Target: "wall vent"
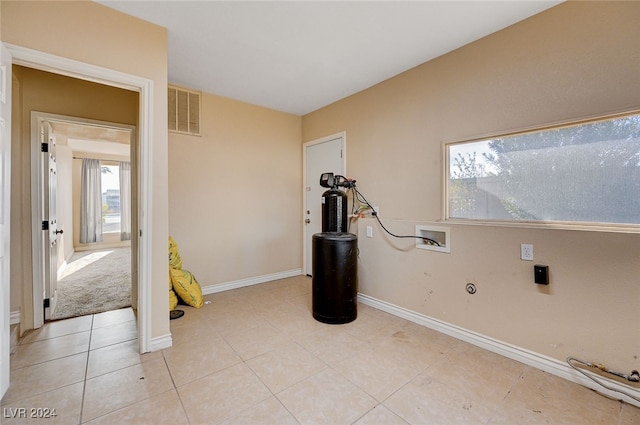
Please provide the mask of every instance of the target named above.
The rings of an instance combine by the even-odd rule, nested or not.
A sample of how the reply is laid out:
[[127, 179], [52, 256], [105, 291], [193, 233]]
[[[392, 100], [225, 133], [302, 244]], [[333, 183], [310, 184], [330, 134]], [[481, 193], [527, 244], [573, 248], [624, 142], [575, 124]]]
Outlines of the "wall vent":
[[168, 86], [168, 130], [179, 133], [194, 135], [201, 135], [200, 125], [201, 97], [202, 93], [172, 86]]

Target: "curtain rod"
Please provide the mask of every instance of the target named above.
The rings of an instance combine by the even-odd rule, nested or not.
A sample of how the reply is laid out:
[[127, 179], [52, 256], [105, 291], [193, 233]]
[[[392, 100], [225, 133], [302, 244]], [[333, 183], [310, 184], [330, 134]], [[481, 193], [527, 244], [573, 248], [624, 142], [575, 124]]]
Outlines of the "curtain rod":
[[128, 161], [123, 161], [116, 159], [109, 159], [99, 158], [81, 157], [75, 157], [75, 156], [71, 158], [74, 159], [92, 159], [101, 161], [120, 162], [130, 162], [130, 160]]

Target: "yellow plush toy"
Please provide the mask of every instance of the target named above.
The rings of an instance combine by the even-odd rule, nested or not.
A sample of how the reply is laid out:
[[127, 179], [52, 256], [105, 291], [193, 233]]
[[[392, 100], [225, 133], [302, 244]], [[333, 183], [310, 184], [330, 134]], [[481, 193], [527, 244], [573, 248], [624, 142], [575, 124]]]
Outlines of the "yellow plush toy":
[[174, 310], [178, 303], [178, 296], [187, 304], [196, 308], [201, 308], [204, 304], [201, 288], [194, 275], [190, 272], [186, 270], [182, 270], [182, 260], [176, 243], [173, 238], [169, 235], [169, 276], [170, 280], [169, 301], [170, 311]]
[[193, 307], [198, 308], [202, 307], [204, 304], [201, 288], [195, 277], [191, 272], [184, 270], [170, 269], [171, 278], [174, 290], [179, 297], [187, 304]]

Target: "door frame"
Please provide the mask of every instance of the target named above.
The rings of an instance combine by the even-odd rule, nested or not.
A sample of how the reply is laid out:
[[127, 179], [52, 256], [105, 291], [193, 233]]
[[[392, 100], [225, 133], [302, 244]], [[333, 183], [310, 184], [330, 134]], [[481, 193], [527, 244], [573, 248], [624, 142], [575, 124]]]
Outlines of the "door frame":
[[146, 78], [78, 61], [23, 47], [4, 43], [12, 56], [14, 64], [106, 85], [139, 92], [138, 150], [137, 161], [139, 179], [138, 186], [138, 229], [139, 233], [138, 248], [138, 288], [137, 317], [139, 350], [142, 354], [151, 350], [151, 289], [152, 227], [153, 220], [152, 199], [152, 184], [153, 180], [152, 165], [153, 130], [153, 80]]
[[0, 177], [2, 184], [0, 196], [0, 217], [4, 218], [0, 226], [0, 280], [0, 400], [9, 388], [10, 380], [10, 348], [11, 344], [10, 333], [10, 248], [11, 228], [10, 224], [11, 212], [11, 126], [11, 92], [12, 88], [11, 73], [12, 56], [4, 45], [0, 45], [0, 140], [0, 148], [4, 152], [0, 152], [0, 170], [3, 174]]
[[303, 237], [303, 260], [302, 273], [306, 274], [308, 266], [307, 261], [307, 235], [308, 231], [304, 221], [306, 218], [305, 212], [306, 208], [307, 186], [307, 178], [306, 174], [307, 162], [307, 148], [316, 145], [336, 139], [341, 138], [342, 142], [342, 169], [343, 174], [346, 174], [347, 157], [346, 144], [346, 131], [337, 133], [309, 141], [303, 144], [303, 150], [302, 154], [303, 166], [302, 174], [303, 178], [302, 193], [302, 215]]
[[[130, 135], [130, 149], [135, 147], [135, 126], [124, 124], [101, 121], [36, 111], [31, 111], [30, 135], [31, 139], [31, 201], [32, 235], [33, 305], [33, 324], [35, 329], [41, 327], [46, 319], [43, 312], [43, 299], [42, 295], [44, 286], [48, 284], [45, 280], [46, 273], [43, 268], [44, 260], [42, 256], [46, 254], [46, 247], [42, 245], [42, 235], [38, 230], [43, 220], [42, 214], [43, 210], [43, 197], [47, 189], [43, 185], [43, 157], [40, 147], [40, 126], [45, 122], [74, 124], [129, 131]], [[135, 158], [134, 154], [130, 154], [131, 159]]]

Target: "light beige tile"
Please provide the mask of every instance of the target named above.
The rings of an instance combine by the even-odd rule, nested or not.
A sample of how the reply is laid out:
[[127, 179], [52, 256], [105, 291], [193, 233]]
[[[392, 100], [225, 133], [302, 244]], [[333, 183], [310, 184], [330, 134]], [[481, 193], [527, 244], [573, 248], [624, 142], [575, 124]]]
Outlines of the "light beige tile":
[[129, 321], [136, 320], [135, 314], [134, 310], [130, 307], [126, 308], [115, 310], [99, 313], [94, 315], [93, 322], [93, 329], [97, 329], [102, 327], [114, 325], [124, 323]]
[[31, 331], [21, 339], [20, 344], [25, 344], [42, 340], [91, 330], [92, 322], [93, 318], [92, 315], [63, 320], [50, 322], [45, 323], [41, 328]]
[[423, 424], [456, 425], [460, 424], [471, 425], [485, 425], [495, 411], [481, 402], [469, 399], [454, 389], [449, 387], [422, 374], [387, 399], [383, 404], [390, 410], [411, 424]]
[[205, 319], [210, 311], [214, 308], [209, 300], [205, 300], [204, 305], [199, 308], [192, 307], [188, 305], [182, 304], [178, 304], [175, 310], [181, 310], [185, 313], [183, 316], [177, 319], [171, 320], [171, 325], [176, 325], [180, 326], [188, 322], [200, 321]]
[[[205, 296], [210, 303], [199, 309], [180, 305], [186, 316], [170, 322], [174, 346], [161, 352], [139, 355], [135, 314], [131, 308], [50, 323], [23, 338], [19, 347], [28, 346], [11, 357], [12, 368], [11, 386], [1, 406], [21, 407], [56, 405], [59, 418], [45, 423], [78, 423], [78, 400], [86, 369], [88, 377], [83, 420], [92, 423], [171, 423], [191, 425], [224, 423], [231, 424], [421, 424], [537, 425], [543, 423], [558, 425], [598, 424], [617, 425], [640, 425], [640, 409], [602, 396], [590, 390], [360, 303], [356, 322], [330, 326], [313, 320], [311, 313], [311, 278], [299, 276]], [[67, 355], [75, 350], [74, 335], [90, 330], [93, 320], [92, 352]], [[22, 365], [59, 355], [63, 357], [29, 366]], [[65, 337], [53, 343], [45, 342]]]
[[163, 393], [107, 414], [96, 419], [85, 423], [92, 425], [135, 424], [157, 424], [188, 425], [189, 423], [185, 412], [175, 389]]
[[330, 366], [334, 366], [348, 358], [356, 357], [370, 349], [370, 343], [353, 336], [345, 331], [341, 326], [325, 325], [324, 327], [315, 332], [296, 338], [297, 342], [314, 354], [320, 359]]
[[494, 416], [489, 423], [493, 425], [513, 423], [515, 422], [525, 424], [548, 423], [563, 425], [596, 424], [602, 425], [609, 424], [617, 424], [620, 417], [620, 402], [606, 398], [587, 388], [541, 371], [525, 366], [525, 370], [520, 378], [516, 382]]
[[191, 424], [216, 424], [236, 416], [264, 401], [272, 395], [265, 386], [245, 364], [241, 363], [185, 385], [178, 388], [178, 392], [187, 413]]
[[111, 345], [98, 349], [90, 351], [87, 369], [87, 379], [89, 379], [103, 374], [108, 373], [144, 362], [161, 358], [162, 356], [161, 352], [156, 352], [140, 354], [137, 340], [134, 340]]
[[83, 390], [83, 383], [79, 382], [15, 402], [6, 404], [2, 404], [2, 424], [78, 424], [80, 420]]
[[353, 425], [407, 425], [407, 422], [388, 409], [382, 405], [378, 405], [373, 409], [368, 412]]
[[358, 304], [358, 316], [355, 321], [346, 324], [340, 325], [350, 334], [364, 340], [371, 340], [380, 337], [386, 337], [400, 330], [407, 324], [406, 320], [402, 319], [381, 311], [373, 309], [362, 309], [362, 304]]
[[224, 336], [225, 339], [229, 344], [243, 360], [247, 360], [270, 351], [283, 344], [291, 340], [289, 336], [283, 332], [277, 329], [271, 324], [262, 322], [256, 326], [242, 331]]
[[266, 320], [276, 328], [293, 338], [303, 337], [304, 336], [322, 329], [328, 326], [314, 319], [311, 312], [307, 311], [299, 306], [291, 305], [288, 309], [284, 305], [278, 310], [266, 316]]
[[528, 409], [521, 405], [517, 406], [512, 403], [505, 403], [494, 415], [487, 423], [487, 425], [510, 425], [514, 424], [523, 425], [537, 425], [542, 424], [565, 425], [606, 425], [619, 424], [618, 419], [618, 415], [607, 414], [603, 412], [586, 408], [585, 410], [573, 407], [563, 407], [557, 406], [550, 408], [536, 409]]
[[240, 358], [229, 346], [225, 340], [220, 337], [212, 337], [208, 338], [196, 338], [175, 343], [171, 348], [163, 350], [163, 355], [169, 368], [174, 384], [179, 387], [193, 381], [241, 362]]
[[90, 331], [86, 331], [43, 340], [19, 345], [16, 352], [11, 361], [11, 369], [13, 370], [28, 366], [37, 364], [79, 353], [88, 351], [90, 335]]
[[238, 296], [239, 294], [238, 290], [226, 290], [228, 291], [223, 291], [210, 294], [204, 296], [205, 301], [211, 301], [211, 305], [215, 308], [219, 307], [221, 305], [226, 305], [230, 303], [238, 300]]
[[443, 354], [447, 354], [448, 352], [462, 344], [469, 345], [460, 340], [421, 325], [408, 321], [402, 326], [402, 331], [408, 334], [410, 337], [414, 337], [439, 350]]
[[120, 323], [106, 326], [94, 329], [91, 334], [91, 338], [90, 349], [93, 350], [110, 345], [132, 340], [137, 339], [138, 334], [136, 321], [128, 321]]
[[488, 351], [472, 346], [465, 346], [464, 349], [455, 349], [446, 357], [426, 370], [425, 373], [433, 379], [443, 383], [474, 402], [482, 402], [495, 409], [506, 396], [524, 370], [525, 365]]
[[87, 353], [82, 353], [65, 357], [47, 362], [14, 370], [10, 372], [10, 387], [1, 402], [6, 403], [27, 398], [72, 384], [83, 381], [84, 379], [87, 361]]
[[258, 424], [263, 425], [299, 425], [295, 419], [274, 396], [266, 400], [230, 419], [223, 422], [224, 425], [254, 425]]
[[211, 328], [221, 335], [225, 336], [231, 334], [235, 334], [255, 327], [261, 324], [263, 320], [259, 314], [251, 306], [241, 302], [234, 302], [226, 304], [220, 305], [215, 305], [208, 311], [207, 316]]
[[343, 361], [338, 363], [333, 367], [345, 377], [380, 402], [384, 400], [396, 391], [420, 374], [421, 370], [414, 365], [390, 355], [376, 346], [371, 346], [367, 351], [363, 351], [359, 355], [347, 358]]
[[194, 340], [199, 340], [219, 336], [212, 323], [207, 317], [200, 317], [196, 319], [189, 315], [185, 314], [185, 316], [170, 322], [172, 338], [174, 346], [184, 344]]
[[377, 402], [370, 396], [336, 372], [331, 369], [326, 369], [321, 372], [279, 393], [277, 397], [301, 424], [330, 425], [351, 424], [375, 406]]
[[308, 377], [319, 372], [327, 366], [312, 354], [297, 344], [298, 343], [291, 342], [276, 349], [247, 361], [248, 364], [267, 387], [275, 394]]
[[403, 363], [411, 366], [419, 370], [422, 370], [439, 360], [445, 357], [450, 348], [430, 340], [426, 334], [416, 332], [407, 328], [401, 328], [390, 335], [376, 338], [371, 340], [371, 344], [375, 346], [377, 352], [384, 356], [390, 361], [396, 363]]
[[312, 289], [312, 282], [311, 278], [300, 276], [293, 278], [280, 280], [266, 286], [265, 289], [279, 298], [292, 298], [303, 295], [311, 295]]
[[86, 381], [83, 414], [83, 421], [90, 420], [170, 390], [173, 386], [168, 370], [163, 359], [159, 359], [136, 365], [90, 379]]
[[626, 403], [622, 403], [621, 410], [620, 421], [620, 425], [640, 425], [640, 408]]

